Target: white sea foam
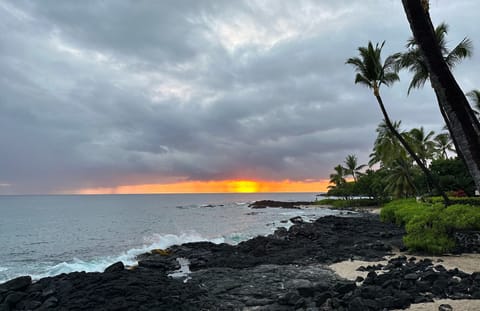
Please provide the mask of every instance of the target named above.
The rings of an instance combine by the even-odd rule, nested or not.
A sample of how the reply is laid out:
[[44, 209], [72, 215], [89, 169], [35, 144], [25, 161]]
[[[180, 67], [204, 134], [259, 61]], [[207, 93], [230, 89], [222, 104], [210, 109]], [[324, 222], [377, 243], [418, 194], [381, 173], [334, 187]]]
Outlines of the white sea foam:
[[285, 216], [299, 216], [305, 214], [305, 211], [296, 209], [292, 211], [281, 212], [278, 214]]
[[5, 267], [1, 267], [0, 265], [0, 272], [3, 272], [8, 270], [9, 269]]
[[32, 277], [35, 280], [45, 277], [52, 276], [64, 273], [69, 273], [77, 271], [94, 272], [100, 272], [104, 271], [106, 267], [116, 262], [121, 261], [127, 266], [131, 266], [137, 263], [136, 257], [141, 254], [149, 251], [153, 249], [164, 249], [173, 245], [187, 243], [191, 242], [208, 241], [218, 244], [224, 242], [224, 238], [211, 239], [207, 239], [194, 232], [180, 234], [179, 235], [169, 234], [156, 234], [144, 238], [146, 244], [141, 247], [131, 249], [116, 256], [108, 256], [86, 261], [76, 258], [75, 257], [72, 261], [59, 263], [53, 266], [42, 268], [43, 271], [37, 274], [33, 274]]
[[188, 259], [184, 258], [177, 258], [177, 262], [180, 264], [180, 268], [178, 270], [174, 271], [167, 276], [169, 276], [175, 278], [185, 278], [184, 281], [185, 284], [190, 278], [189, 274], [191, 273], [189, 266], [190, 262]]

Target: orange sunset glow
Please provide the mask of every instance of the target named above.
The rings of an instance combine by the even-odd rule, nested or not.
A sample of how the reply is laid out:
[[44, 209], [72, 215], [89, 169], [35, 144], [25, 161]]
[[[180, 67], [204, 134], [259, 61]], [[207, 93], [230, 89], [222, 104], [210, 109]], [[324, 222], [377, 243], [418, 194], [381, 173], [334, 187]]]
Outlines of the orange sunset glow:
[[153, 194], [157, 193], [161, 194], [172, 193], [245, 193], [268, 192], [321, 192], [326, 191], [329, 183], [327, 180], [313, 181], [292, 181], [288, 180], [280, 181], [264, 181], [242, 180], [225, 180], [223, 181], [192, 181], [164, 184], [149, 184], [127, 185], [112, 187], [89, 188], [72, 191], [76, 194]]

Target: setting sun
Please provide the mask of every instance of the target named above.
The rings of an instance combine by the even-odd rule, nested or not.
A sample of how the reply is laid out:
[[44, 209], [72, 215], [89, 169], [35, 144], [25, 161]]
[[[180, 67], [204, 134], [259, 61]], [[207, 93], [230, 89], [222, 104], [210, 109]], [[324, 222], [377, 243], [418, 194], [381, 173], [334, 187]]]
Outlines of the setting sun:
[[229, 186], [229, 192], [246, 193], [250, 193], [259, 192], [260, 188], [260, 186], [258, 182], [252, 181], [233, 181]]

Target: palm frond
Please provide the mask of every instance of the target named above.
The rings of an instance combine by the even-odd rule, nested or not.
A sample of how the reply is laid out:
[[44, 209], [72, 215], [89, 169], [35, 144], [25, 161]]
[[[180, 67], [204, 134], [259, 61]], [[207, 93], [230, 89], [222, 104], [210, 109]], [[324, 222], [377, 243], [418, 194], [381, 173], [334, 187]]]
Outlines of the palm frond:
[[414, 75], [409, 85], [409, 87], [407, 93], [410, 94], [411, 90], [415, 88], [418, 88], [416, 89], [423, 87], [429, 77], [428, 74], [423, 71], [417, 71]]
[[471, 57], [473, 49], [473, 45], [472, 41], [468, 38], [464, 38], [452, 51], [449, 52], [445, 58], [445, 60], [447, 64], [450, 68], [454, 67], [456, 64], [460, 63], [460, 61], [468, 57]]
[[399, 75], [395, 72], [387, 72], [389, 73], [385, 73], [381, 82], [387, 86], [389, 86], [393, 84], [395, 82], [400, 80]]

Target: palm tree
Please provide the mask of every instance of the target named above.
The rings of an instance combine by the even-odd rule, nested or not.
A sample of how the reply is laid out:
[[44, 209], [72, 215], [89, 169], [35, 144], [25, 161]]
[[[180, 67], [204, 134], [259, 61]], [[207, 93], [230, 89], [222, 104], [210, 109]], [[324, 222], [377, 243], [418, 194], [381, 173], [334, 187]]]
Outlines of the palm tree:
[[453, 146], [449, 133], [441, 133], [434, 137], [435, 151], [437, 158], [444, 159], [448, 159], [447, 151], [451, 151], [455, 152], [455, 148]]
[[413, 34], [425, 61], [429, 73], [431, 84], [435, 91], [438, 101], [440, 105], [442, 114], [452, 136], [459, 155], [467, 166], [468, 170], [474, 181], [477, 189], [480, 189], [480, 124], [468, 102], [466, 97], [452, 74], [439, 45], [429, 13], [427, 0], [401, 0]]
[[[396, 158], [401, 157], [406, 158], [405, 150], [400, 144], [396, 138], [388, 128], [384, 120], [378, 126], [376, 130], [377, 134], [377, 137], [374, 143], [373, 151], [370, 156], [369, 166], [372, 166], [379, 162], [381, 167], [388, 167], [394, 162]], [[400, 130], [401, 121], [393, 121], [393, 127], [402, 135], [406, 134]]]
[[385, 108], [379, 91], [382, 84], [389, 86], [400, 79], [396, 71], [396, 62], [400, 55], [397, 53], [386, 58], [384, 63], [382, 64], [381, 52], [385, 42], [380, 45], [377, 43], [375, 47], [370, 41], [367, 47], [358, 47], [360, 57], [349, 58], [346, 63], [354, 66], [357, 73], [355, 79], [355, 83], [359, 83], [373, 89], [373, 93], [376, 98], [382, 112], [386, 124], [389, 129], [422, 170], [431, 184], [435, 186], [444, 199], [446, 204], [448, 204], [448, 198], [439, 185], [433, 178], [429, 171], [405, 140], [395, 129], [392, 124]]
[[[400, 55], [398, 64], [401, 68], [405, 68], [413, 74], [413, 76], [408, 89], [408, 95], [413, 88], [422, 88], [429, 78], [429, 73], [427, 65], [422, 53], [416, 42], [414, 37], [411, 37], [407, 42], [408, 51]], [[446, 23], [442, 23], [435, 28], [435, 36], [444, 58], [449, 68], [452, 68], [463, 60], [464, 58], [471, 57], [473, 48], [472, 40], [465, 38], [451, 50], [447, 47], [446, 37], [449, 27]]]
[[344, 179], [345, 173], [344, 168], [340, 165], [338, 165], [334, 167], [335, 173], [331, 174], [330, 175], [330, 183], [334, 184], [334, 186], [329, 186], [329, 188], [337, 187], [345, 183], [346, 183], [345, 177]]
[[361, 174], [360, 170], [361, 170], [367, 166], [365, 165], [358, 165], [358, 161], [356, 155], [351, 154], [353, 155], [348, 155], [343, 163], [347, 166], [344, 169], [346, 175], [351, 175], [353, 178], [354, 182], [357, 182], [358, 178]]
[[474, 113], [478, 116], [480, 113], [480, 90], [472, 90], [466, 94], [470, 99], [473, 105]]
[[[399, 68], [408, 69], [413, 75], [413, 76], [408, 89], [408, 95], [413, 88], [422, 88], [430, 76], [426, 61], [414, 37], [412, 37], [407, 42], [406, 46], [408, 50], [406, 53], [402, 53], [399, 59], [398, 64]], [[448, 67], [452, 68], [463, 60], [464, 58], [471, 57], [473, 48], [473, 45], [470, 39], [465, 38], [456, 46], [451, 51], [447, 46], [446, 36], [448, 32], [448, 26], [446, 23], [442, 23], [435, 28], [435, 36], [443, 57]], [[447, 127], [450, 131], [451, 125], [448, 117], [440, 104], [439, 94], [435, 92], [441, 113], [444, 118]], [[457, 147], [457, 142], [453, 138], [453, 142]]]
[[410, 141], [412, 147], [416, 152], [416, 153], [422, 161], [424, 165], [427, 165], [427, 161], [433, 157], [435, 144], [432, 139], [435, 133], [432, 131], [426, 133], [423, 127], [418, 128], [414, 128], [408, 132], [408, 137]]
[[394, 161], [394, 165], [389, 171], [387, 178], [386, 176], [387, 186], [385, 190], [391, 193], [398, 198], [403, 197], [407, 197], [414, 194], [418, 192], [412, 177], [412, 170], [413, 168], [411, 162], [405, 160], [405, 159], [400, 158]]

